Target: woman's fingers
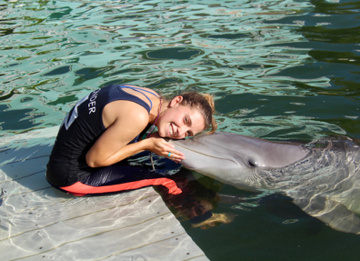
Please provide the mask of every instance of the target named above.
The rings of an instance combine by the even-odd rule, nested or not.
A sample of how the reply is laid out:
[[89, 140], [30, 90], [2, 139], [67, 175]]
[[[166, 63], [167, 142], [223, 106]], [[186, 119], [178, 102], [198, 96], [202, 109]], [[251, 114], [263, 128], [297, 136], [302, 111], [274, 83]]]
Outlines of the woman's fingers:
[[179, 151], [174, 148], [170, 150], [167, 153], [166, 157], [175, 161], [180, 161], [185, 159], [185, 157], [183, 153]]
[[181, 160], [185, 159], [184, 154], [181, 152], [175, 149], [174, 145], [170, 143], [165, 141], [166, 143], [164, 147], [164, 149], [165, 151], [163, 156], [167, 157], [171, 159], [174, 159]]
[[162, 156], [164, 156], [168, 158], [177, 162], [178, 162], [185, 159], [185, 157], [183, 153], [177, 150], [176, 150], [174, 145], [164, 140], [161, 141], [163, 141], [162, 146], [162, 150], [164, 151], [162, 154]]
[[185, 159], [185, 157], [183, 153], [177, 150], [176, 150], [174, 145], [168, 142], [162, 138], [154, 138], [154, 143], [153, 149], [152, 151], [157, 154], [161, 156], [166, 157], [178, 163], [178, 162]]

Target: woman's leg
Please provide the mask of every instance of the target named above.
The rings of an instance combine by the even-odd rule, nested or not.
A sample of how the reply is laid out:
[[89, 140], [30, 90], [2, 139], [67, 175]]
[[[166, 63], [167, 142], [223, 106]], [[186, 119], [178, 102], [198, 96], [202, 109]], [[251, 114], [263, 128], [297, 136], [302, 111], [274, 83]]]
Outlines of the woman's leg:
[[60, 188], [77, 196], [82, 196], [88, 194], [98, 194], [116, 192], [136, 189], [148, 186], [156, 186], [161, 185], [167, 187], [170, 194], [180, 194], [181, 190], [177, 187], [175, 182], [172, 180], [156, 173], [156, 172], [140, 166], [131, 166], [121, 163], [120, 163], [100, 169], [90, 175], [82, 182], [79, 181], [69, 186]]

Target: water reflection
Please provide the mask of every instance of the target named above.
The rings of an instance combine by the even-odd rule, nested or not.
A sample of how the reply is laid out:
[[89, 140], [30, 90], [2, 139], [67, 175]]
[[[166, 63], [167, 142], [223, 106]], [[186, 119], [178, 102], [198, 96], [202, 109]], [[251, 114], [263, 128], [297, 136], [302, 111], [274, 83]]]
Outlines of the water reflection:
[[221, 224], [227, 224], [233, 221], [235, 217], [235, 214], [230, 212], [226, 213], [219, 213], [214, 210], [221, 199], [221, 197], [216, 190], [218, 190], [222, 187], [215, 185], [209, 188], [200, 183], [191, 172], [183, 168], [181, 171], [171, 177], [176, 183], [178, 187], [182, 189], [182, 193], [178, 195], [172, 195], [167, 193], [166, 189], [159, 188], [162, 197], [167, 205], [178, 218], [182, 221], [190, 221], [193, 227], [197, 227], [202, 229], [206, 229]]
[[[0, 94], [11, 109], [18, 105], [19, 96], [25, 94], [33, 96], [33, 103], [28, 105], [44, 112], [41, 117], [33, 119], [35, 124], [49, 125], [49, 121], [58, 125], [73, 105], [73, 96], [80, 98], [93, 89], [112, 83], [124, 82], [152, 88], [163, 93], [176, 93], [180, 90], [192, 89], [216, 93], [220, 91], [225, 92], [229, 95], [242, 93], [248, 91], [260, 93], [288, 92], [275, 82], [279, 81], [266, 78], [309, 57], [306, 52], [293, 54], [291, 49], [283, 46], [277, 47], [273, 44], [288, 42], [296, 42], [302, 38], [291, 32], [292, 28], [286, 25], [280, 27], [265, 24], [265, 20], [275, 20], [287, 15], [298, 16], [306, 12], [311, 4], [294, 2], [290, 8], [281, 1], [271, 1], [267, 3], [256, 3], [231, 1], [216, 4], [206, 3], [199, 4], [167, 1], [147, 3], [142, 0], [124, 4], [117, 1], [96, 2], [26, 1], [10, 1], [2, 4], [2, 14], [4, 18], [1, 22], [6, 32], [2, 37], [0, 52], [3, 61], [2, 74], [3, 93]], [[56, 103], [60, 98], [63, 103]]]

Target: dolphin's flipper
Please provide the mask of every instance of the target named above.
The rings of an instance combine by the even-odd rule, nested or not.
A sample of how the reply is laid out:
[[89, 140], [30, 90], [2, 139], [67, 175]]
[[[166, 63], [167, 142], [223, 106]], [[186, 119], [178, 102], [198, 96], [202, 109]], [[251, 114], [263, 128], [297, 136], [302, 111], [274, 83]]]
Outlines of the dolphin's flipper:
[[340, 231], [349, 233], [360, 234], [360, 217], [351, 211], [342, 204], [334, 200], [317, 195], [308, 200], [304, 199], [295, 199], [293, 202], [301, 208], [308, 214], [312, 216], [317, 218], [326, 224], [335, 229]]

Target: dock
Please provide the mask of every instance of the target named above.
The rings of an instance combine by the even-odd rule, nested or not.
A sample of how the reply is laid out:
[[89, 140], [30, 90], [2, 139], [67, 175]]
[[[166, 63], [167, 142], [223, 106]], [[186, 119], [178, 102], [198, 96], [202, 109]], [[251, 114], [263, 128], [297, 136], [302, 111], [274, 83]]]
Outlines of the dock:
[[204, 253], [189, 236], [179, 222], [167, 207], [159, 194], [151, 187], [125, 192], [106, 195], [77, 197], [58, 190], [49, 185], [45, 177], [46, 166], [57, 132], [57, 127], [52, 127], [6, 137], [0, 139], [0, 251], [2, 260], [119, 260], [124, 261], [161, 260], [194, 260], [199, 261], [208, 260]]

